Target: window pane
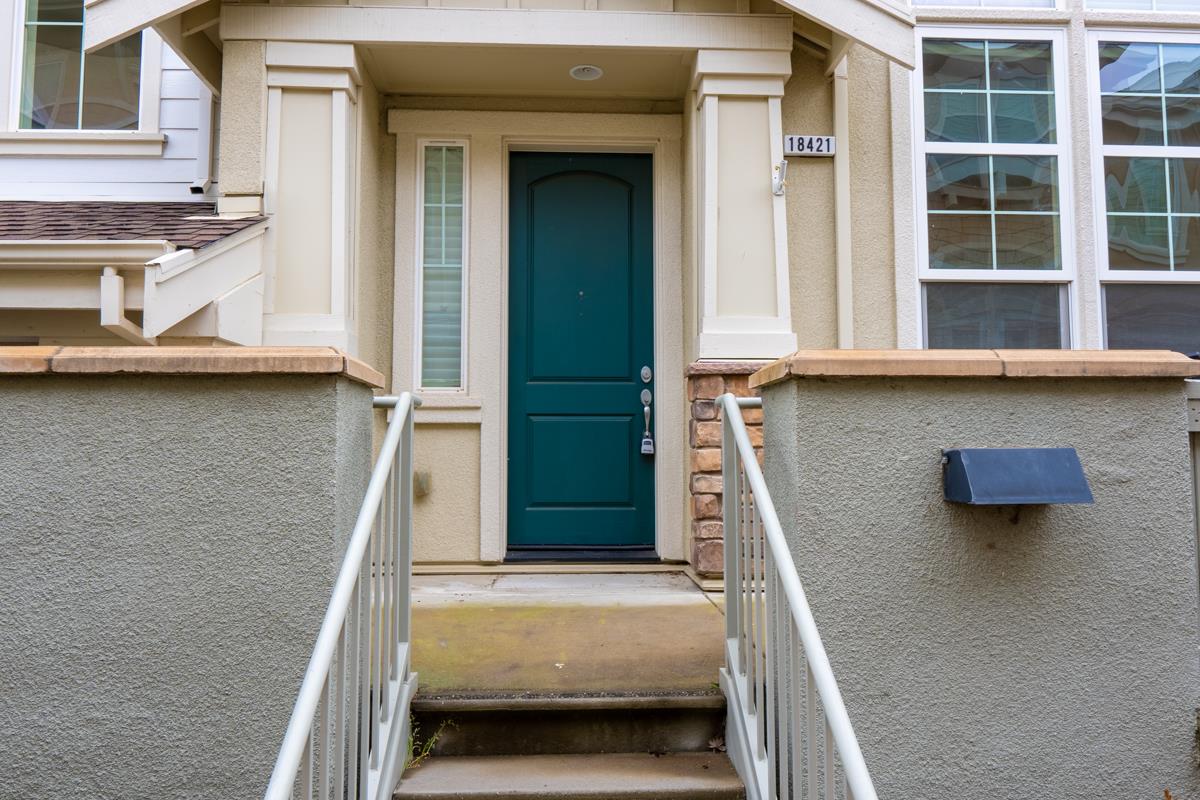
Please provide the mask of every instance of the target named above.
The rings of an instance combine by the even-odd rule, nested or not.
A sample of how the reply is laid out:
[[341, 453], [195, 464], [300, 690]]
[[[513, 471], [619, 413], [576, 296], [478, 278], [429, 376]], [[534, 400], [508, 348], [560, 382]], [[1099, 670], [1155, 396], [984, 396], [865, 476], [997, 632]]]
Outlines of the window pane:
[[1115, 270], [1170, 270], [1168, 216], [1120, 216], [1108, 215], [1108, 237], [1109, 267]]
[[1115, 9], [1138, 10], [1153, 10], [1154, 0], [1087, 0], [1087, 8], [1092, 9]]
[[986, 214], [964, 215], [954, 214], [929, 214], [928, 218], [929, 256], [930, 267], [934, 269], [989, 269], [993, 267], [991, 215]]
[[1200, 97], [1166, 97], [1167, 137], [1167, 144], [1174, 146], [1200, 146]]
[[1048, 91], [1053, 89], [1052, 60], [1052, 45], [1048, 42], [1027, 42], [990, 42], [988, 46], [991, 90], [1023, 90]]
[[993, 162], [996, 209], [1000, 211], [1058, 211], [1057, 188], [1057, 159], [1052, 156], [995, 156]]
[[1200, 45], [1191, 45], [1167, 44], [1162, 46], [1165, 90], [1168, 93], [1200, 93]]
[[1159, 96], [1108, 95], [1101, 97], [1103, 142], [1108, 145], [1139, 145], [1160, 146], [1164, 144], [1163, 120], [1163, 98]]
[[1160, 93], [1163, 87], [1160, 80], [1158, 46], [1154, 44], [1101, 43], [1099, 50], [1101, 92], [1121, 92]]
[[925, 124], [927, 141], [938, 142], [987, 142], [986, 94], [976, 93], [927, 92], [925, 96]]
[[1105, 157], [1105, 188], [1107, 199], [1107, 207], [1110, 212], [1129, 212], [1133, 213], [1156, 212], [1165, 213], [1167, 209], [1166, 174], [1163, 159], [1147, 158]]
[[1200, 217], [1177, 217], [1172, 220], [1173, 230], [1174, 260], [1174, 269], [1188, 271], [1200, 270]]
[[944, 6], [967, 7], [1018, 7], [1031, 8], [1035, 7], [1050, 8], [1055, 7], [1055, 0], [913, 0], [913, 6]]
[[463, 200], [463, 172], [464, 152], [462, 148], [453, 147], [444, 149], [445, 191], [445, 202], [451, 204], [461, 204]]
[[421, 384], [423, 388], [460, 388], [462, 367], [463, 261], [464, 234], [463, 209], [463, 147], [431, 146], [424, 149], [424, 204], [422, 285]]
[[21, 128], [50, 129], [73, 129], [78, 127], [82, 26], [30, 26], [27, 30], [21, 121]]
[[141, 38], [140, 32], [85, 57], [84, 74], [84, 103], [82, 111], [82, 125], [83, 129], [134, 130], [138, 129], [140, 89]]
[[927, 343], [930, 348], [1058, 348], [1064, 346], [1062, 333], [1061, 288], [1053, 284], [930, 283], [925, 285]]
[[926, 89], [939, 88], [968, 89], [982, 90], [986, 88], [985, 79], [985, 52], [984, 43], [980, 41], [959, 41], [926, 39], [923, 46], [924, 85]]
[[1200, 158], [1196, 159], [1170, 159], [1168, 163], [1170, 171], [1171, 191], [1171, 203], [1172, 211], [1177, 213], [1200, 214]]
[[990, 192], [988, 170], [988, 158], [984, 156], [943, 155], [927, 155], [927, 175], [928, 209], [933, 210], [956, 210], [985, 211], [990, 210]]
[[443, 217], [444, 211], [441, 206], [427, 204], [424, 210], [423, 255], [426, 266], [443, 264], [445, 260], [443, 250], [442, 234], [445, 228]]
[[83, 23], [83, 0], [26, 0], [26, 20], [32, 22], [72, 22]]
[[995, 219], [997, 269], [1019, 269], [1052, 270], [1061, 268], [1060, 258], [1059, 221], [1057, 216], [1026, 214], [1013, 215], [998, 214]]
[[1000, 143], [1055, 143], [1054, 95], [993, 94], [991, 98], [993, 117], [993, 141]]
[[1108, 347], [1115, 349], [1167, 349], [1190, 354], [1200, 351], [1200, 286], [1188, 285], [1158, 285], [1110, 284], [1105, 287], [1105, 304], [1107, 321]]

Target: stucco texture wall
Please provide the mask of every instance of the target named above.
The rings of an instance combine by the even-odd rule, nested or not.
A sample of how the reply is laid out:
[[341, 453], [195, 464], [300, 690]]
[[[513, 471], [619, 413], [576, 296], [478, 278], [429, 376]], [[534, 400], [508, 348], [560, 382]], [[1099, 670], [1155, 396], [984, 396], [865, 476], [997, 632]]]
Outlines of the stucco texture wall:
[[[366, 74], [359, 94], [360, 134], [358, 172], [357, 252], [356, 257], [358, 275], [356, 305], [358, 342], [358, 357], [384, 374], [386, 390], [392, 390], [392, 330], [394, 299], [393, 288], [395, 253], [395, 137], [387, 134], [381, 98]], [[409, 390], [413, 387], [396, 387], [395, 391]]]
[[0, 762], [5, 765], [0, 797], [181, 798], [259, 798], [265, 789], [365, 486], [369, 464], [371, 424], [370, 389], [332, 376], [147, 376], [9, 377], [0, 382], [0, 414], [6, 422], [0, 440], [0, 538], [5, 558], [0, 559], [0, 664]]
[[[895, 273], [892, 196], [891, 88], [888, 61], [859, 45], [849, 51], [848, 74], [850, 141], [837, 144], [850, 159], [853, 291], [855, 348], [890, 348], [896, 346]], [[801, 350], [837, 347], [835, 204], [833, 159], [790, 157], [787, 196], [788, 243], [793, 327]], [[834, 126], [831, 79], [825, 76], [825, 62], [798, 46], [792, 53], [792, 75], [786, 84], [781, 106], [784, 133], [833, 134]]]
[[[765, 389], [766, 478], [880, 797], [918, 798], [1079, 798], [1194, 797], [1200, 789], [1194, 754], [1198, 678], [1196, 565], [1185, 402], [1182, 381], [1085, 379], [794, 379]], [[1095, 505], [987, 508], [944, 503], [939, 449], [957, 447], [1071, 446], [1077, 448], [1095, 497]]]
[[414, 433], [414, 469], [430, 473], [430, 491], [428, 495], [416, 498], [414, 504], [414, 560], [420, 562], [478, 562], [480, 558], [480, 427], [473, 424], [419, 424]]
[[222, 90], [220, 124], [221, 192], [225, 195], [259, 195], [263, 193], [264, 170], [263, 160], [264, 156], [263, 143], [266, 137], [266, 117], [267, 89], [265, 55], [265, 43], [261, 41], [230, 41], [225, 43], [222, 55]]

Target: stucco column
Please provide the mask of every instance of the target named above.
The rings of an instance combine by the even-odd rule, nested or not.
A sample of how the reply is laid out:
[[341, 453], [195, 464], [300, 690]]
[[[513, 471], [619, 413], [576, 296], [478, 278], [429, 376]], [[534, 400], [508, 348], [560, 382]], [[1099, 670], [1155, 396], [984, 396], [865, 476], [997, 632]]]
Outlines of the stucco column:
[[357, 352], [353, 297], [355, 267], [353, 239], [358, 98], [363, 75], [354, 45], [266, 41], [263, 50], [262, 72], [266, 97], [262, 170], [262, 211], [272, 219], [268, 233], [265, 276], [263, 343], [269, 345], [329, 345]]
[[791, 70], [789, 53], [770, 51], [698, 51], [692, 83], [697, 111], [698, 190], [701, 201], [697, 219], [699, 264], [699, 329], [696, 349], [699, 359], [740, 359], [773, 358], [793, 351], [798, 346], [791, 324], [784, 196], [772, 194], [773, 169], [782, 161], [781, 99]]

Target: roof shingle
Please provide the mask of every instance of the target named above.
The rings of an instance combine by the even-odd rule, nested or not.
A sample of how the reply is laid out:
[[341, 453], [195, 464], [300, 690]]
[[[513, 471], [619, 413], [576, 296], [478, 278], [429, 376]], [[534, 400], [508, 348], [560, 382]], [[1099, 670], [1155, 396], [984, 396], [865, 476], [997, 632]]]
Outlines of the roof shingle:
[[180, 249], [198, 249], [259, 223], [266, 218], [257, 216], [234, 219], [217, 217], [215, 204], [186, 202], [114, 202], [0, 201], [0, 240], [42, 240], [65, 241], [96, 240], [166, 240]]

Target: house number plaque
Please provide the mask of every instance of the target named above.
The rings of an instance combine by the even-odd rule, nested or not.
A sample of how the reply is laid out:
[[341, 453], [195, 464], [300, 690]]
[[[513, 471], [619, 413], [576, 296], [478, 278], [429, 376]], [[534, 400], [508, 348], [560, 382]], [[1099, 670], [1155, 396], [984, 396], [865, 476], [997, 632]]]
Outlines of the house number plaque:
[[789, 134], [784, 136], [784, 156], [804, 156], [819, 157], [834, 156], [836, 149], [836, 138], [832, 136], [824, 136]]

